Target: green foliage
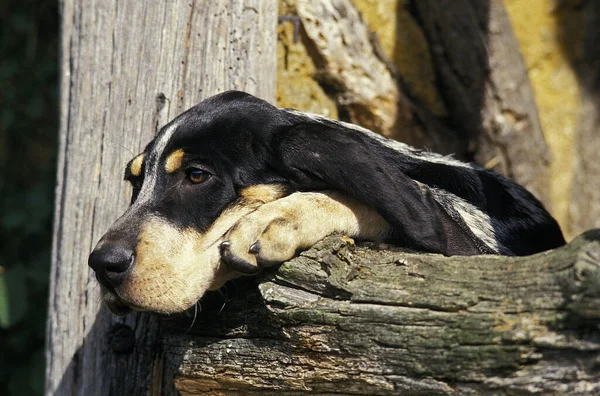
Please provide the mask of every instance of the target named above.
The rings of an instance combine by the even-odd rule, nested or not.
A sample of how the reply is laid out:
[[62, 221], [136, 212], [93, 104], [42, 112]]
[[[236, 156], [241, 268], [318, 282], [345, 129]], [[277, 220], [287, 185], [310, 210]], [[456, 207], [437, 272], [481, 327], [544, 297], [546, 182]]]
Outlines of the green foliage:
[[0, 395], [42, 395], [44, 385], [44, 348], [52, 222], [58, 113], [57, 83], [58, 79], [58, 3], [54, 0], [0, 0], [0, 357]]
[[3, 271], [0, 275], [0, 329], [8, 329], [16, 325], [22, 320], [26, 313], [28, 304], [27, 297], [27, 289], [26, 274], [22, 266], [17, 266], [8, 271]]

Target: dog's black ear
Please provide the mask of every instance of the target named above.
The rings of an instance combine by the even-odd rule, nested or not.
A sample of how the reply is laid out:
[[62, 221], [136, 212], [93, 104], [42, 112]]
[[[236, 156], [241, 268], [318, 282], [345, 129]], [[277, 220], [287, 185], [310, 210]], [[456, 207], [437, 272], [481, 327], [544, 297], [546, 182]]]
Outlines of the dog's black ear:
[[284, 169], [290, 179], [301, 189], [317, 189], [327, 187], [342, 190], [374, 208], [394, 227], [405, 246], [425, 251], [446, 254], [474, 254], [478, 253], [472, 242], [432, 197], [428, 188], [423, 188], [414, 180], [406, 175], [405, 170], [420, 166], [414, 159], [386, 146], [369, 134], [329, 120], [316, 120], [306, 119], [282, 131], [277, 138], [276, 148], [280, 163], [280, 168]]

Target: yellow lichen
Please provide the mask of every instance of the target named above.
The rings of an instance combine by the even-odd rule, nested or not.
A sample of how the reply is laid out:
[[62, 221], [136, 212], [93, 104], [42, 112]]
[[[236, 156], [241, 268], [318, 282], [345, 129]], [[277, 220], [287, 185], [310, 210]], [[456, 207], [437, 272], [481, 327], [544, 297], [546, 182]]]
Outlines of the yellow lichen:
[[569, 203], [573, 173], [573, 144], [580, 102], [580, 94], [576, 77], [569, 61], [570, 54], [564, 50], [569, 48], [576, 53], [581, 39], [575, 35], [560, 35], [564, 30], [564, 21], [559, 14], [551, 11], [555, 2], [551, 0], [505, 0], [505, 4], [529, 72], [529, 76], [535, 95], [538, 112], [544, 134], [553, 158], [550, 170], [552, 179], [550, 196], [553, 214], [557, 219], [566, 235], [570, 238], [569, 221]]
[[382, 50], [393, 63], [398, 72], [411, 89], [414, 96], [434, 114], [440, 116], [447, 113], [435, 85], [435, 74], [427, 41], [421, 29], [407, 9], [407, 0], [354, 0], [354, 3], [373, 32], [377, 34]]
[[[278, 28], [278, 37], [277, 54], [278, 60], [277, 83], [276, 104], [280, 107], [288, 107], [323, 115], [332, 118], [339, 118], [335, 101], [327, 95], [319, 84], [314, 78], [316, 67], [301, 40], [294, 42], [294, 27], [292, 22], [281, 22]], [[291, 16], [296, 14], [293, 0], [279, 0], [279, 15]]]

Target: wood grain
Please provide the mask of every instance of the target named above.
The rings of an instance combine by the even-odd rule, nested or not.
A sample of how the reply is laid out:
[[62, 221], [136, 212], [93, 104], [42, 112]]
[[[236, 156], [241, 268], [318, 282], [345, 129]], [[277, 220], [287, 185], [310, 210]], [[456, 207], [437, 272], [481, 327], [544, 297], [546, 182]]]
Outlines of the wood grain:
[[421, 105], [415, 102], [409, 88], [381, 49], [376, 35], [372, 33], [351, 0], [304, 0], [296, 2], [297, 12], [307, 37], [306, 44], [318, 69], [315, 78], [325, 87], [334, 92], [338, 106], [350, 121], [379, 133], [389, 138], [395, 139], [417, 147], [423, 147], [446, 154], [455, 153], [462, 157], [465, 145], [452, 130], [446, 127]]
[[[459, 258], [412, 254], [381, 246], [357, 247], [346, 239], [333, 236], [262, 280], [257, 287], [248, 279], [235, 282], [237, 298], [223, 300], [211, 295], [203, 300], [204, 311], [196, 320], [195, 335], [186, 334], [189, 323], [183, 323], [183, 332], [143, 313], [118, 320], [100, 306], [97, 284], [87, 267], [87, 255], [99, 237], [126, 207], [130, 192], [125, 183], [119, 183], [125, 162], [140, 151], [164, 123], [205, 97], [227, 89], [241, 89], [272, 101], [275, 93], [275, 0], [142, 2], [107, 0], [62, 2], [62, 59], [60, 152], [48, 330], [46, 393], [87, 395], [190, 394], [225, 395], [348, 395], [525, 393], [588, 394], [600, 391], [598, 323], [600, 244], [598, 231], [588, 233], [563, 249], [526, 258], [473, 257]], [[439, 79], [438, 84], [451, 118], [445, 126], [455, 135], [475, 143], [471, 148], [482, 162], [496, 161], [498, 168], [545, 198], [547, 155], [525, 71], [501, 3], [492, 0], [490, 8], [481, 8], [472, 2], [453, 2], [412, 1], [411, 9], [427, 34]], [[398, 102], [399, 90], [381, 85], [393, 75], [368, 37], [365, 25], [348, 1], [303, 0], [299, 9], [307, 36], [316, 43], [323, 63], [336, 84], [345, 84], [345, 96], [339, 98], [352, 116], [372, 118], [373, 125], [398, 126], [403, 113], [387, 105]], [[326, 45], [342, 35], [348, 47]], [[374, 94], [361, 96], [360, 80]], [[312, 9], [331, 2], [338, 8]], [[334, 78], [336, 64], [343, 79]], [[416, 114], [424, 115], [416, 107], [407, 110]]]

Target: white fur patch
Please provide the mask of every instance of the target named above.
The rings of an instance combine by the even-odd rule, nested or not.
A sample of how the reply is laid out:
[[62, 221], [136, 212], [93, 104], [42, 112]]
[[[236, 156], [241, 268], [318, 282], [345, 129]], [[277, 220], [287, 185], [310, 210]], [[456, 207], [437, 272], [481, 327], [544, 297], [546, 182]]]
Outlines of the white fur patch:
[[157, 139], [152, 151], [147, 156], [143, 183], [139, 194], [132, 208], [136, 208], [141, 206], [152, 198], [154, 191], [159, 170], [159, 160], [167, 144], [177, 129], [179, 125], [175, 120], [168, 127]]
[[491, 218], [485, 213], [467, 201], [447, 191], [435, 188], [430, 188], [434, 198], [451, 216], [453, 212], [458, 213], [464, 223], [479, 240], [495, 252], [507, 254], [511, 251], [498, 243], [493, 226], [492, 227]]
[[[178, 123], [173, 122], [159, 137], [152, 151], [144, 156], [145, 166], [143, 183], [137, 198], [133, 204], [126, 211], [121, 217], [116, 220], [110, 229], [120, 229], [127, 223], [131, 221], [131, 216], [136, 216], [138, 209], [148, 202], [152, 199], [159, 171], [159, 160], [168, 142], [178, 127]], [[103, 244], [103, 238], [98, 243], [97, 248]]]

